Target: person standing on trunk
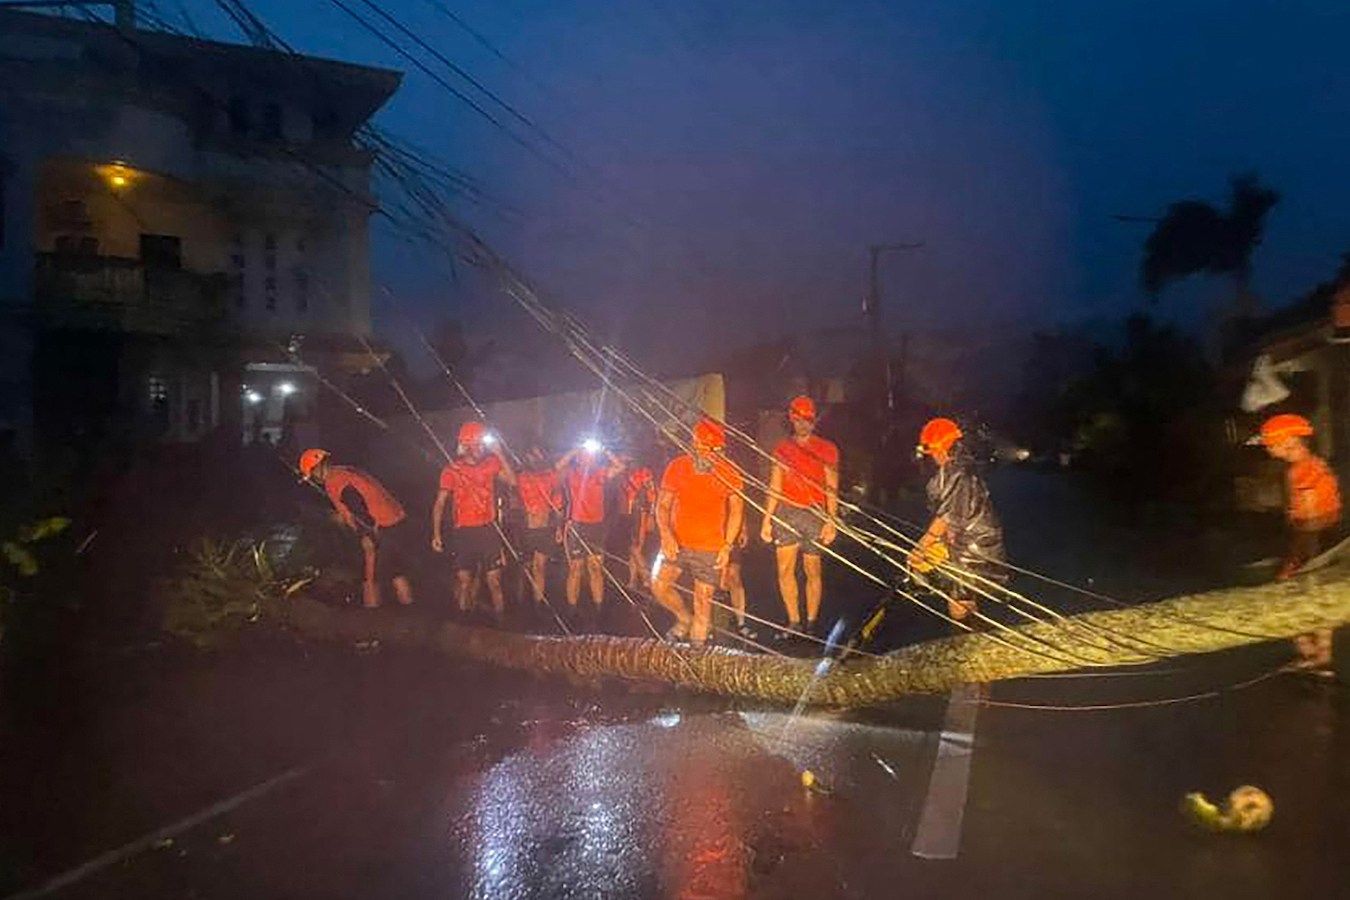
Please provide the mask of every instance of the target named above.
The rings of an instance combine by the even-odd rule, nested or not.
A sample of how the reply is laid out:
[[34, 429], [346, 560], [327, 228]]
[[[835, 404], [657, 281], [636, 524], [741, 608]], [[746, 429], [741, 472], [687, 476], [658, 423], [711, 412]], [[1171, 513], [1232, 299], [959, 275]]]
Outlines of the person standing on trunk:
[[456, 571], [456, 602], [461, 613], [467, 613], [472, 606], [475, 576], [480, 571], [485, 572], [495, 617], [500, 621], [506, 612], [501, 582], [501, 570], [504, 564], [503, 545], [497, 523], [496, 482], [500, 480], [510, 485], [516, 484], [515, 474], [502, 452], [500, 444], [481, 423], [467, 422], [461, 427], [458, 437], [458, 456], [442, 469], [432, 515], [432, 549], [439, 554], [445, 550], [442, 525], [446, 503], [453, 499], [453, 543]]
[[[1271, 456], [1286, 463], [1286, 519], [1291, 538], [1289, 549], [1277, 577], [1283, 579], [1293, 577], [1300, 568], [1326, 548], [1341, 523], [1342, 505], [1337, 478], [1325, 462], [1308, 448], [1305, 439], [1313, 436], [1314, 430], [1307, 418], [1292, 414], [1280, 414], [1270, 418], [1261, 426], [1260, 441]], [[1295, 643], [1301, 657], [1300, 667], [1330, 674], [1332, 669], [1332, 631], [1327, 628], [1296, 637]]]
[[407, 517], [404, 508], [382, 484], [371, 475], [357, 468], [331, 464], [329, 452], [321, 449], [307, 449], [300, 456], [298, 466], [302, 478], [321, 485], [346, 528], [359, 534], [364, 557], [363, 604], [366, 608], [377, 608], [382, 604], [380, 583], [388, 579], [393, 584], [398, 602], [404, 605], [414, 602], [408, 575], [410, 560]]
[[644, 553], [644, 544], [652, 529], [656, 496], [655, 479], [651, 469], [637, 461], [631, 453], [625, 452], [617, 455], [623, 468], [620, 474], [619, 518], [620, 528], [619, 543], [625, 550], [628, 568], [627, 589], [635, 589], [642, 583], [650, 586], [651, 579]]
[[604, 583], [603, 557], [607, 536], [606, 528], [605, 483], [618, 472], [620, 464], [596, 439], [589, 439], [562, 457], [555, 467], [562, 477], [567, 488], [568, 514], [562, 538], [568, 563], [566, 586], [566, 596], [570, 611], [578, 612], [583, 567], [587, 575], [593, 611], [597, 615], [603, 606]]
[[[789, 630], [802, 630], [796, 562], [800, 554], [805, 577], [806, 609], [805, 632], [815, 635], [823, 593], [821, 556], [822, 548], [832, 543], [836, 535], [839, 452], [835, 444], [816, 435], [816, 406], [810, 398], [801, 395], [789, 404], [789, 418], [792, 434], [776, 445], [760, 538], [775, 545], [778, 583]], [[776, 636], [781, 640], [788, 636], [784, 631]]]
[[[726, 436], [721, 426], [707, 421], [695, 425], [690, 453], [678, 457], [667, 466], [662, 478], [656, 517], [661, 540], [662, 561], [653, 591], [658, 601], [675, 615], [677, 621], [667, 637], [703, 645], [710, 631], [712, 599], [728, 563], [736, 535], [741, 531], [743, 518], [742, 479], [738, 471], [722, 456]], [[675, 585], [684, 570], [690, 571], [693, 581], [693, 604], [692, 617]]]
[[534, 598], [537, 605], [546, 603], [544, 591], [547, 561], [558, 544], [563, 504], [561, 485], [557, 471], [548, 462], [542, 449], [536, 445], [528, 448], [524, 456], [525, 467], [517, 475], [519, 497], [525, 514], [525, 529], [522, 544]]
[[993, 507], [987, 486], [961, 443], [963, 432], [952, 419], [934, 418], [922, 428], [916, 456], [930, 458], [938, 467], [926, 486], [928, 503], [933, 519], [909, 557], [910, 567], [917, 572], [930, 572], [945, 565], [951, 565], [941, 578], [948, 604], [948, 615], [961, 623], [978, 610], [975, 594], [1007, 580], [1006, 556], [1001, 525]]

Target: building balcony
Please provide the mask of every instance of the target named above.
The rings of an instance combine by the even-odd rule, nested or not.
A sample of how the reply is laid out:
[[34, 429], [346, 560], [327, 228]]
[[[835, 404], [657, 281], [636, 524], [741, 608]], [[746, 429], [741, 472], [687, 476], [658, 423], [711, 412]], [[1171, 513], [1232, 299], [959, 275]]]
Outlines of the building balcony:
[[155, 335], [183, 335], [224, 322], [229, 285], [229, 277], [219, 274], [204, 274], [168, 267], [145, 266], [141, 260], [71, 253], [39, 253], [36, 260], [35, 315], [43, 327], [110, 330]]

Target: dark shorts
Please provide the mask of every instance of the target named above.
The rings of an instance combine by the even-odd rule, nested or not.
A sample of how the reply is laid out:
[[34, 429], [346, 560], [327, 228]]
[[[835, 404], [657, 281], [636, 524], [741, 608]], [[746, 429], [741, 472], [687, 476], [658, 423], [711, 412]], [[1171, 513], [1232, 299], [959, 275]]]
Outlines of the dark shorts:
[[615, 517], [609, 533], [614, 547], [625, 555], [638, 544], [639, 537], [637, 530], [641, 521], [640, 516], [623, 513]]
[[378, 529], [375, 535], [376, 555], [376, 579], [382, 581], [408, 576], [414, 553], [414, 542], [413, 527], [406, 518], [395, 525]]
[[563, 545], [568, 559], [579, 559], [591, 556], [600, 556], [604, 553], [607, 534], [605, 522], [592, 523], [568, 522], [565, 529]]
[[522, 546], [522, 554], [528, 556], [535, 554], [541, 554], [545, 556], [552, 556], [558, 546], [556, 539], [557, 531], [556, 527], [549, 525], [538, 528], [527, 528], [523, 529]]
[[[818, 555], [823, 551], [815, 539], [819, 538], [825, 524], [824, 511], [816, 507], [799, 507], [781, 503], [775, 512], [775, 519], [772, 524], [772, 532], [775, 545], [781, 547], [803, 544], [802, 552], [809, 555]], [[791, 525], [790, 529], [784, 525]]]
[[688, 573], [694, 582], [707, 584], [716, 587], [721, 586], [721, 572], [716, 568], [717, 551], [692, 550], [687, 548], [682, 548], [677, 558], [673, 560], [666, 560], [664, 565], [671, 565], [679, 568], [682, 573]]
[[456, 527], [453, 532], [453, 547], [455, 559], [455, 569], [460, 570], [476, 570], [480, 568], [490, 571], [503, 567], [503, 547], [500, 535], [493, 524], [479, 526]]

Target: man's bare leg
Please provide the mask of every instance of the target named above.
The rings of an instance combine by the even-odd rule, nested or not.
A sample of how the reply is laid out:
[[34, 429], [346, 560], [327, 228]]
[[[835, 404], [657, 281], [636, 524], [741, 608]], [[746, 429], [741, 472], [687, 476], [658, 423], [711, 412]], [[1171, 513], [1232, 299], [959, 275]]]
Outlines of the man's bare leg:
[[532, 557], [530, 570], [532, 578], [531, 586], [536, 603], [542, 603], [546, 602], [544, 591], [545, 580], [545, 569], [547, 558], [544, 554], [536, 552]]
[[459, 611], [464, 614], [469, 611], [471, 603], [471, 593], [473, 585], [473, 573], [467, 569], [458, 569], [456, 573], [456, 600]]
[[569, 607], [575, 610], [578, 605], [583, 565], [584, 561], [580, 558], [569, 558], [566, 585], [566, 597]]
[[495, 617], [500, 621], [505, 616], [505, 605], [501, 579], [501, 568], [495, 568], [487, 571], [486, 578]]
[[804, 553], [802, 558], [805, 577], [806, 607], [806, 617], [809, 626], [814, 626], [818, 617], [823, 593], [821, 556], [816, 553]]
[[395, 590], [397, 601], [402, 605], [409, 605], [413, 603], [414, 599], [412, 589], [409, 580], [404, 576], [400, 576], [395, 577], [392, 581]]
[[587, 557], [586, 562], [591, 599], [596, 608], [601, 608], [603, 601], [604, 578], [603, 565], [603, 557], [597, 554]]
[[712, 596], [714, 591], [714, 586], [697, 580], [694, 584], [693, 609], [693, 618], [689, 633], [691, 641], [696, 644], [703, 644], [707, 640], [711, 625]]
[[738, 626], [744, 627], [746, 623], [746, 594], [741, 574], [741, 564], [734, 562], [729, 562], [723, 573], [722, 586], [728, 593]]
[[776, 559], [778, 583], [787, 618], [787, 625], [794, 629], [800, 628], [800, 616], [798, 596], [798, 585], [796, 575], [796, 561], [798, 554], [799, 544], [776, 547]]
[[672, 630], [674, 637], [688, 636], [690, 624], [690, 615], [675, 585], [681, 573], [681, 568], [669, 563], [663, 563], [654, 585], [653, 592], [658, 602], [676, 616], [676, 624]]

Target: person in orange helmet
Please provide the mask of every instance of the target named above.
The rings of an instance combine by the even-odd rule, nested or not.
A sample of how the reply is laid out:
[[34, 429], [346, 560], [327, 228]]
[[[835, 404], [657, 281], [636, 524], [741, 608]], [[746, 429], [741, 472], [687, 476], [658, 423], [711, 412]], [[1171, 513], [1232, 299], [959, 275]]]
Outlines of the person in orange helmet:
[[649, 566], [644, 555], [644, 547], [652, 530], [656, 493], [654, 474], [651, 469], [644, 465], [629, 451], [621, 451], [615, 455], [621, 468], [616, 479], [619, 484], [618, 508], [615, 541], [625, 549], [629, 573], [626, 588], [635, 590], [641, 582], [650, 585]]
[[522, 544], [524, 552], [528, 554], [528, 577], [536, 604], [545, 604], [545, 566], [560, 539], [559, 532], [563, 507], [561, 484], [557, 471], [547, 459], [541, 446], [533, 445], [527, 449], [523, 457], [524, 467], [517, 474], [517, 488], [520, 502], [525, 514], [525, 527]]
[[[1337, 478], [1324, 461], [1309, 449], [1305, 440], [1315, 435], [1311, 423], [1304, 417], [1293, 414], [1280, 414], [1270, 418], [1261, 426], [1259, 441], [1270, 455], [1286, 463], [1287, 522], [1291, 535], [1290, 546], [1277, 577], [1282, 579], [1293, 577], [1301, 567], [1319, 553], [1341, 523], [1342, 505]], [[1319, 672], [1330, 673], [1332, 661], [1332, 633], [1329, 628], [1298, 636], [1295, 642], [1302, 659], [1301, 666]]]
[[411, 561], [409, 526], [404, 508], [382, 484], [371, 475], [357, 468], [332, 464], [328, 451], [308, 448], [300, 456], [298, 466], [302, 478], [322, 487], [345, 527], [359, 534], [364, 556], [363, 606], [376, 609], [382, 602], [380, 584], [386, 580], [392, 581], [398, 602], [405, 605], [413, 603], [413, 593], [407, 576]]
[[[706, 641], [711, 625], [712, 598], [730, 558], [734, 539], [741, 529], [743, 516], [742, 479], [738, 471], [724, 458], [725, 434], [720, 424], [704, 421], [694, 427], [690, 453], [679, 456], [668, 465], [662, 477], [656, 516], [661, 542], [661, 562], [654, 588], [655, 598], [677, 617], [668, 637], [700, 644]], [[692, 617], [677, 590], [676, 582], [685, 569], [692, 575], [694, 595]]]
[[[775, 544], [778, 584], [787, 617], [788, 629], [802, 630], [796, 563], [800, 551], [805, 579], [806, 607], [806, 633], [815, 633], [823, 593], [821, 556], [822, 548], [832, 543], [836, 535], [839, 451], [835, 444], [816, 435], [817, 411], [810, 397], [800, 396], [791, 401], [788, 411], [792, 434], [776, 445], [760, 535], [763, 542]], [[775, 636], [781, 640], [788, 636], [783, 632]]]
[[458, 455], [442, 469], [432, 515], [432, 549], [439, 554], [444, 551], [442, 523], [446, 504], [453, 498], [453, 546], [456, 570], [456, 599], [460, 613], [468, 612], [472, 606], [475, 574], [481, 570], [485, 572], [495, 616], [500, 621], [506, 612], [501, 582], [501, 570], [504, 564], [503, 545], [497, 523], [496, 482], [500, 480], [514, 486], [516, 482], [515, 473], [503, 454], [500, 442], [479, 422], [468, 422], [461, 426], [458, 436]]
[[988, 590], [988, 581], [1001, 582], [1007, 579], [1006, 556], [1001, 525], [993, 507], [987, 485], [964, 450], [962, 443], [963, 431], [949, 418], [934, 418], [923, 427], [916, 453], [918, 457], [931, 459], [938, 468], [927, 484], [927, 499], [933, 519], [910, 556], [911, 570], [930, 571], [938, 565], [951, 565], [942, 578], [948, 600], [948, 615], [958, 621], [963, 621], [978, 609], [974, 596], [981, 589]]
[[571, 612], [580, 614], [579, 602], [583, 568], [587, 577], [592, 604], [591, 611], [597, 616], [603, 607], [604, 585], [603, 555], [608, 537], [605, 496], [606, 483], [620, 471], [621, 465], [615, 456], [603, 447], [597, 438], [589, 438], [563, 456], [555, 465], [567, 488], [568, 513], [563, 532], [563, 544], [568, 566], [565, 585], [566, 597]]

